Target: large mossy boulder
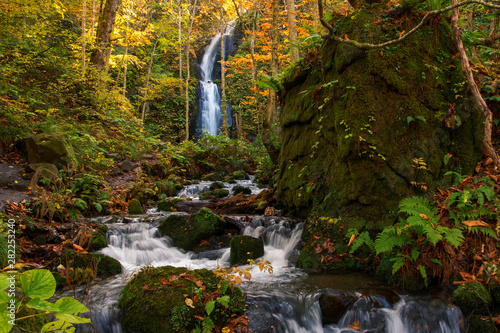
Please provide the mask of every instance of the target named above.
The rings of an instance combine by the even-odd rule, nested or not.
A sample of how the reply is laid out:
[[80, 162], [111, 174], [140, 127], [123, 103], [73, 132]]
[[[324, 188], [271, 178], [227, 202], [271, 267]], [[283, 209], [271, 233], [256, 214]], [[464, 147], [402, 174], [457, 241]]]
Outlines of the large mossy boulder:
[[134, 198], [130, 200], [128, 204], [128, 213], [134, 215], [140, 215], [144, 213], [141, 203], [137, 198]]
[[189, 200], [188, 198], [174, 197], [172, 198], [167, 198], [159, 202], [158, 202], [157, 206], [159, 211], [166, 211], [164, 212], [176, 211], [175, 205], [182, 202]]
[[40, 133], [26, 138], [26, 146], [28, 154], [28, 159], [30, 164], [49, 163], [53, 164], [60, 168], [64, 166], [76, 166], [79, 164], [72, 146], [68, 141], [66, 133]]
[[264, 255], [264, 245], [262, 240], [260, 239], [245, 235], [238, 235], [233, 237], [230, 243], [230, 262], [232, 265], [247, 264], [248, 259], [256, 259]]
[[159, 230], [162, 234], [171, 238], [174, 246], [190, 251], [198, 252], [204, 250], [200, 246], [200, 242], [214, 236], [222, 235], [223, 234], [226, 223], [222, 217], [212, 212], [209, 208], [203, 207], [196, 213], [192, 215], [183, 215], [173, 214], [160, 221]]
[[489, 309], [492, 304], [492, 298], [487, 289], [482, 284], [478, 283], [469, 283], [467, 284], [461, 285], [453, 292], [452, 297], [452, 302], [459, 307], [466, 317], [471, 314], [480, 315], [489, 315]]
[[[245, 301], [240, 289], [236, 287], [232, 290], [227, 287], [227, 283], [221, 283], [212, 271], [202, 269], [190, 271], [185, 268], [166, 267], [142, 269], [124, 288], [119, 303], [123, 318], [122, 325], [125, 332], [130, 333], [134, 332], [149, 333], [192, 332], [196, 327], [201, 328], [202, 322], [193, 316], [210, 320], [219, 327], [225, 327], [231, 319], [243, 314]], [[213, 301], [214, 307], [209, 316], [206, 311], [208, 301]]]
[[[318, 54], [310, 54], [287, 71], [281, 94], [282, 149], [280, 153], [277, 198], [293, 214], [306, 216], [314, 209], [322, 216], [341, 217], [341, 224], [348, 227], [355, 222], [377, 228], [394, 222], [398, 203], [402, 198], [434, 189], [446, 171], [461, 168], [463, 174], [471, 172], [482, 156], [483, 119], [463, 87], [464, 77], [460, 71], [461, 65], [450, 40], [451, 33], [448, 24], [443, 20], [434, 27], [424, 27], [403, 42], [391, 47], [365, 51], [327, 38]], [[389, 14], [394, 19], [390, 25], [381, 24], [381, 14], [362, 10], [356, 11], [336, 24], [337, 35], [364, 42], [378, 43], [397, 36], [405, 27], [396, 25], [398, 8]]]

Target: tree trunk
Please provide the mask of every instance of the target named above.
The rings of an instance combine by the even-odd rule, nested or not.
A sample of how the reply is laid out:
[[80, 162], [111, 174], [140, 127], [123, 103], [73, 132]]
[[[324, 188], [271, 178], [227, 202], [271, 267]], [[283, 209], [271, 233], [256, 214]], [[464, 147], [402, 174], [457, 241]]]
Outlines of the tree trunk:
[[151, 55], [151, 57], [146, 78], [145, 88], [144, 99], [142, 106], [141, 118], [142, 126], [144, 126], [145, 114], [146, 105], [148, 96], [149, 84], [150, 76], [154, 58], [156, 48], [160, 39], [161, 35], [160, 35], [154, 45]]
[[93, 51], [91, 55], [90, 61], [95, 65], [97, 70], [101, 71], [105, 66], [108, 51], [107, 51], [110, 47], [110, 37], [113, 30], [116, 17], [117, 10], [122, 0], [107, 0], [103, 9], [100, 15], [96, 35], [96, 46]]
[[[459, 11], [458, 7], [453, 9], [451, 24], [455, 43], [458, 50], [462, 65], [462, 69], [467, 79], [468, 85], [479, 108], [485, 117], [485, 124], [483, 142], [484, 148], [492, 159], [497, 169], [500, 168], [500, 161], [497, 153], [491, 142], [493, 122], [493, 116], [491, 111], [482, 97], [473, 76], [471, 68], [469, 64], [469, 60], [464, 48], [461, 36], [462, 33], [458, 25], [459, 15]], [[458, 3], [458, 0], [452, 0], [452, 5]]]
[[90, 31], [91, 41], [90, 39], [90, 44], [93, 49], [94, 46], [94, 33], [95, 25], [96, 15], [98, 15], [96, 12], [96, 1], [94, 0], [92, 0], [92, 14]]
[[288, 25], [289, 34], [290, 52], [290, 59], [292, 63], [298, 60], [300, 56], [299, 54], [298, 41], [298, 37], [296, 23], [295, 3], [294, 0], [286, 0], [287, 11]]
[[81, 34], [82, 44], [81, 67], [81, 71], [82, 79], [85, 75], [86, 59], [86, 33], [86, 10], [87, 12], [86, 7], [87, 0], [83, 0], [82, 3], [82, 22], [81, 26], [82, 30]]
[[182, 13], [181, 0], [179, 0], [178, 5], [178, 32], [179, 52], [179, 78], [182, 79], [182, 70], [183, 72], [182, 63], [182, 59], [183, 55], [182, 52]]
[[[276, 117], [276, 92], [270, 88], [268, 98], [268, 105], [266, 119], [264, 120], [263, 137], [263, 142], [271, 159], [275, 164], [278, 162], [279, 150], [274, 147], [271, 136], [272, 126]], [[273, 0], [272, 5], [272, 24], [270, 33], [271, 35], [271, 76], [273, 81], [277, 79], [278, 71], [278, 36], [279, 14], [279, 0]]]
[[125, 98], [126, 92], [127, 74], [128, 62], [127, 58], [128, 54], [128, 33], [129, 23], [128, 20], [126, 26], [125, 41], [126, 45], [123, 59], [123, 81], [122, 94]]
[[190, 10], [190, 22], [188, 27], [187, 36], [186, 51], [185, 49], [186, 55], [186, 64], [187, 68], [186, 70], [185, 93], [185, 130], [186, 132], [185, 137], [185, 141], [189, 141], [189, 93], [190, 71], [190, 57], [189, 55], [191, 46], [190, 41], [191, 37], [192, 29], [194, 22], [196, 12], [197, 0], [194, 0], [194, 4], [192, 6]]

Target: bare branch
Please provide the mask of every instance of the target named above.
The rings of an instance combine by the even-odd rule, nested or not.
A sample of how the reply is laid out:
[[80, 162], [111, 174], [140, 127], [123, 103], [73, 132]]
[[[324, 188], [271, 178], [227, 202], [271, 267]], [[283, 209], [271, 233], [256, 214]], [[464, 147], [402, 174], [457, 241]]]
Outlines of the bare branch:
[[386, 42], [378, 44], [364, 43], [353, 40], [344, 39], [334, 34], [334, 28], [324, 19], [323, 10], [323, 4], [322, 0], [318, 0], [318, 8], [321, 24], [328, 29], [329, 33], [326, 37], [342, 43], [351, 45], [361, 49], [375, 49], [380, 48], [401, 42], [417, 31], [419, 29], [433, 16], [439, 15], [458, 7], [470, 4], [481, 4], [487, 7], [500, 9], [500, 1], [493, 1], [487, 2], [480, 0], [468, 0], [453, 4], [449, 6], [436, 10], [428, 12], [422, 19], [418, 25], [406, 33], [402, 34], [399, 38]]

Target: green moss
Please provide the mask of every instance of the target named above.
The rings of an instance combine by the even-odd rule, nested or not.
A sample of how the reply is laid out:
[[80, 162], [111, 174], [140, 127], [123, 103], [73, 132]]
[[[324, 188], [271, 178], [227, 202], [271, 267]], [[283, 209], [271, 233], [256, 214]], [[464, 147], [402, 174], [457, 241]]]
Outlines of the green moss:
[[210, 184], [209, 188], [212, 190], [214, 190], [224, 188], [224, 184], [220, 182], [214, 182]]
[[129, 201], [128, 213], [134, 215], [144, 214], [140, 201], [138, 199], [134, 198]]
[[489, 308], [492, 303], [492, 298], [488, 291], [482, 284], [478, 283], [469, 283], [464, 285], [460, 285], [452, 294], [452, 302], [458, 306], [466, 316], [470, 315], [472, 313], [479, 315], [485, 315], [489, 314]]
[[188, 200], [187, 198], [181, 198], [177, 197], [175, 198], [168, 198], [163, 200], [158, 203], [158, 210], [160, 211], [164, 211], [168, 212], [171, 211], [175, 211], [175, 205], [181, 202]]
[[171, 238], [174, 246], [182, 248], [186, 250], [198, 252], [202, 250], [199, 246], [201, 241], [215, 235], [220, 235], [224, 232], [225, 222], [220, 216], [215, 214], [209, 209], [205, 207], [201, 209], [190, 218], [186, 215], [170, 215], [160, 222], [159, 229], [162, 234]]
[[[212, 272], [205, 269], [189, 271], [185, 268], [176, 268], [167, 266], [157, 268], [147, 267], [141, 270], [125, 287], [119, 302], [119, 306], [123, 314], [123, 326], [126, 331], [147, 333], [190, 332], [197, 327], [201, 327], [201, 322], [193, 316], [207, 317], [203, 303], [204, 297], [196, 284], [199, 280], [206, 289], [203, 293], [207, 295], [211, 293], [217, 294], [217, 287], [219, 281]], [[227, 293], [230, 297], [229, 306], [226, 308], [217, 303], [215, 308], [210, 317], [218, 327], [224, 327], [233, 316], [242, 315], [244, 308], [244, 299], [240, 289], [236, 287], [233, 291], [227, 289]], [[193, 300], [193, 308], [186, 306], [186, 298]], [[171, 285], [162, 283], [171, 280]], [[193, 297], [198, 294], [198, 301]], [[189, 278], [181, 278], [181, 274]]]
[[221, 188], [211, 191], [206, 191], [200, 194], [199, 199], [202, 200], [208, 200], [214, 198], [223, 198], [229, 195], [229, 191], [226, 189]]
[[262, 240], [260, 239], [245, 235], [238, 235], [233, 237], [230, 243], [231, 252], [230, 253], [230, 262], [232, 265], [245, 264], [248, 262], [248, 259], [256, 259], [264, 255], [264, 245]]
[[252, 193], [250, 188], [245, 187], [241, 186], [236, 186], [235, 188], [234, 186], [233, 192], [235, 195], [241, 193], [245, 195], [250, 195]]
[[468, 323], [468, 328], [467, 332], [470, 333], [496, 333], [497, 331], [494, 322], [491, 318], [485, 319], [482, 318], [482, 316], [474, 314], [470, 316]]
[[249, 177], [244, 171], [240, 170], [237, 171], [236, 171], [232, 174], [232, 178], [236, 180], [245, 180], [249, 179]]
[[82, 253], [78, 254], [74, 251], [69, 249], [64, 251], [60, 258], [60, 263], [67, 268], [77, 268], [85, 270], [91, 270], [87, 274], [88, 277], [94, 276], [101, 277], [110, 276], [118, 274], [122, 272], [122, 268], [119, 261], [111, 257], [96, 253]]
[[45, 315], [43, 315], [43, 311], [30, 308], [25, 306], [21, 306], [20, 311], [16, 314], [16, 318], [19, 318], [31, 316], [32, 317], [27, 318], [17, 321], [15, 326], [23, 332], [39, 332], [45, 323], [47, 323], [47, 319]]
[[66, 285], [67, 280], [67, 276], [64, 275], [58, 272], [52, 272], [56, 282], [56, 290], [60, 290], [64, 288]]
[[108, 246], [107, 240], [105, 234], [104, 234], [100, 232], [93, 232], [92, 235], [92, 240], [89, 246], [89, 250], [92, 251], [97, 251]]

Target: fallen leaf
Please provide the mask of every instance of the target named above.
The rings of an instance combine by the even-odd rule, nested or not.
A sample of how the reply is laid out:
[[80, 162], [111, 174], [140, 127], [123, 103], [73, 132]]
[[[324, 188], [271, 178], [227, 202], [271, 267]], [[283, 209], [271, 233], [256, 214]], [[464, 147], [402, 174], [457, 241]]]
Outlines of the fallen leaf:
[[194, 308], [193, 303], [193, 301], [191, 299], [187, 298], [185, 300], [186, 305], [192, 308]]
[[473, 221], [464, 221], [461, 223], [469, 227], [481, 226], [485, 227], [489, 227], [489, 224], [483, 221], [477, 220]]
[[353, 235], [351, 236], [347, 246], [350, 246], [354, 240], [356, 236], [355, 234], [351, 234]]

